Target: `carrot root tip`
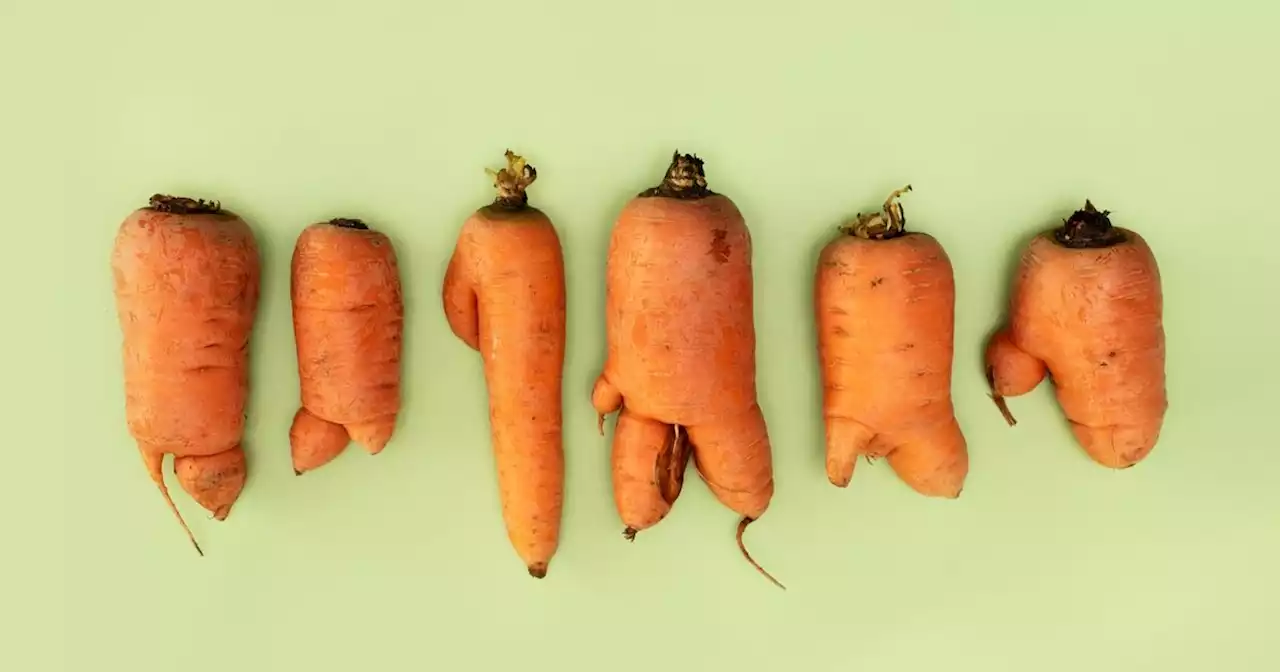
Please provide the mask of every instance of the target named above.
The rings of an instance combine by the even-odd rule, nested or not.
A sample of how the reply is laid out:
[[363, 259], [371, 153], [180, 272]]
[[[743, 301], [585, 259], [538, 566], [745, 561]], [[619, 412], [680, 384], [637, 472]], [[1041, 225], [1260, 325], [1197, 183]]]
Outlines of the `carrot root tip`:
[[623, 530], [623, 535], [626, 540], [633, 543], [638, 532], [638, 529], [628, 526]]
[[776, 586], [783, 590], [786, 590], [785, 586], [754, 560], [746, 548], [743, 540], [743, 536], [746, 529], [755, 519], [745, 515], [740, 521], [737, 530], [736, 538], [739, 549], [745, 559], [761, 574]]
[[528, 566], [528, 572], [530, 576], [536, 579], [542, 579], [546, 576], [548, 569], [547, 563], [533, 563]]

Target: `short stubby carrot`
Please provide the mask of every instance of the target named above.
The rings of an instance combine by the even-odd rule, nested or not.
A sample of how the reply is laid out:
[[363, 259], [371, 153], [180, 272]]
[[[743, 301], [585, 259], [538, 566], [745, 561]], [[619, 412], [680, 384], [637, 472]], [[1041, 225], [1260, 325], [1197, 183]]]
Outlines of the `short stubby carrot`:
[[1079, 444], [1096, 463], [1113, 468], [1128, 468], [1145, 458], [1157, 443], [1167, 409], [1162, 287], [1158, 264], [1147, 242], [1135, 231], [1113, 225], [1107, 211], [1099, 211], [1088, 201], [1058, 228], [1038, 233], [1025, 247], [1013, 282], [1007, 320], [989, 340], [985, 357], [991, 394], [1010, 426], [1017, 424], [1004, 398], [1030, 393], [1047, 375], [1051, 377], [1059, 403]]
[[955, 288], [950, 258], [936, 239], [926, 233], [905, 231], [904, 211], [898, 199], [909, 187], [892, 192], [881, 211], [860, 215], [842, 228], [842, 235], [825, 246], [820, 255], [815, 280], [815, 308], [826, 433], [826, 467], [829, 481], [842, 488], [850, 483], [857, 459], [885, 457], [900, 479], [916, 491], [927, 496], [954, 498], [960, 494], [968, 471], [967, 444], [954, 414], [951, 392], [954, 345]]
[[627, 202], [614, 224], [606, 265], [606, 360], [591, 397], [600, 418], [621, 410], [613, 438], [613, 478], [615, 502], [628, 538], [664, 519], [681, 490], [683, 470], [689, 458], [719, 501], [741, 516], [738, 534], [768, 509], [774, 490], [771, 447], [764, 417], [757, 400], [751, 233], [732, 199], [708, 190], [702, 159], [676, 152], [662, 183]]
[[404, 305], [397, 256], [390, 238], [358, 219], [338, 218], [306, 226], [296, 241], [291, 267], [291, 300], [301, 400], [289, 432], [294, 473], [301, 474], [329, 463], [353, 440], [372, 455], [381, 452], [393, 435], [401, 403], [401, 365]]
[[132, 212], [119, 227], [111, 256], [115, 303], [123, 337], [125, 408], [128, 426], [151, 477], [198, 552], [199, 546], [168, 491], [162, 471], [164, 454], [174, 454], [174, 470], [181, 487], [217, 520], [225, 520], [243, 488], [248, 470], [242, 443], [249, 389], [249, 348], [260, 292], [260, 258], [253, 232], [243, 219], [214, 202], [155, 194], [147, 206]]
[[528, 204], [527, 188], [538, 177], [535, 168], [513, 152], [506, 151], [507, 167], [491, 172], [498, 194], [493, 202], [476, 210], [463, 224], [445, 273], [442, 290], [443, 309], [454, 335], [482, 356], [487, 389], [492, 440], [503, 517], [509, 540], [531, 577], [544, 578], [558, 546], [563, 502], [564, 462], [562, 439], [562, 382], [566, 343], [566, 296], [564, 262], [558, 232], [545, 213]]

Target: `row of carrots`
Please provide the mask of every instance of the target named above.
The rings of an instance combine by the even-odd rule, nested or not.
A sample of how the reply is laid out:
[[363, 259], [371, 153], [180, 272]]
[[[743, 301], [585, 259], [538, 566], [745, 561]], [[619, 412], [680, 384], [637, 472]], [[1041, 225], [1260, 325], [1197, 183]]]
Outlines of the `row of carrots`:
[[[741, 517], [736, 538], [744, 556], [767, 577], [743, 547], [743, 530], [766, 512], [774, 492], [771, 442], [757, 396], [751, 235], [733, 200], [709, 189], [702, 159], [677, 152], [660, 184], [629, 200], [614, 223], [606, 263], [606, 357], [591, 395], [603, 436], [606, 417], [615, 414], [611, 478], [616, 507], [629, 539], [664, 519], [678, 498], [689, 461], [720, 502]], [[244, 430], [250, 338], [258, 306], [260, 265], [254, 234], [243, 219], [214, 202], [158, 195], [120, 225], [112, 255], [114, 289], [123, 344], [126, 421], [151, 477], [199, 551], [166, 486], [161, 464], [168, 453], [180, 487], [217, 519], [225, 519], [245, 484]], [[900, 199], [909, 187], [891, 193], [881, 210], [853, 217], [820, 254], [813, 283], [829, 482], [848, 486], [858, 461], [884, 458], [900, 479], [923, 496], [959, 497], [968, 472], [968, 449], [951, 402], [955, 291], [951, 262], [936, 238], [907, 228]], [[986, 369], [992, 397], [1010, 425], [1016, 423], [1004, 399], [1027, 393], [1049, 376], [1077, 441], [1094, 461], [1111, 468], [1131, 467], [1153, 450], [1167, 409], [1161, 282], [1155, 258], [1143, 238], [1087, 203], [1060, 226], [1034, 236], [1024, 249], [1012, 286], [1008, 317], [986, 346]], [[563, 496], [562, 400], [566, 307], [564, 262], [557, 230], [546, 214], [529, 204], [527, 190], [538, 175], [533, 166], [508, 150], [506, 168], [490, 171], [498, 195], [463, 223], [440, 290], [444, 314], [455, 336], [483, 358], [502, 511], [510, 542], [532, 576], [544, 577], [558, 544]], [[308, 225], [297, 239], [291, 265], [291, 301], [302, 402], [289, 431], [293, 465], [298, 475], [322, 467], [354, 442], [373, 455], [389, 444], [400, 411], [404, 308], [396, 253], [388, 237], [351, 218]]]

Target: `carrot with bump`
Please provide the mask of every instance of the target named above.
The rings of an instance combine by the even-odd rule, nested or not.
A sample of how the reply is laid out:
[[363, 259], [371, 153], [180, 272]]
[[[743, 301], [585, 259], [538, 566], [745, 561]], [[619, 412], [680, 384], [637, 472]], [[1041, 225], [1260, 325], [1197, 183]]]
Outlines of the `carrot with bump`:
[[532, 578], [544, 578], [558, 546], [563, 501], [564, 465], [562, 438], [562, 380], [566, 342], [566, 297], [564, 263], [559, 236], [549, 217], [528, 203], [527, 189], [538, 176], [535, 168], [510, 150], [506, 151], [507, 167], [490, 173], [498, 193], [494, 201], [476, 210], [463, 224], [447, 267], [442, 289], [443, 309], [454, 335], [482, 356], [489, 401], [491, 432], [503, 517], [509, 540]]
[[1004, 398], [1029, 393], [1047, 376], [1052, 378], [1056, 396], [1078, 443], [1093, 461], [1110, 468], [1129, 468], [1145, 458], [1157, 443], [1168, 406], [1165, 377], [1165, 341], [1161, 279], [1157, 261], [1146, 241], [1136, 231], [1112, 225], [1109, 211], [1099, 211], [1089, 200], [1058, 228], [1038, 233], [1024, 248], [1013, 283], [1007, 320], [990, 339], [985, 354], [987, 378], [992, 397], [1010, 426], [1017, 423]]
[[247, 467], [242, 443], [249, 386], [249, 345], [259, 300], [260, 258], [254, 235], [244, 220], [214, 202], [156, 194], [146, 207], [134, 211], [119, 226], [110, 259], [116, 310], [123, 337], [125, 408], [128, 428], [141, 453], [149, 474], [197, 551], [204, 554], [168, 491], [162, 471], [164, 454], [174, 454], [173, 468], [180, 486], [217, 520], [225, 520], [246, 483]]
[[338, 218], [309, 225], [298, 235], [291, 263], [291, 302], [301, 399], [290, 429], [291, 458], [296, 475], [311, 471], [335, 459], [353, 440], [371, 454], [381, 453], [394, 432], [401, 403], [401, 363], [404, 307], [398, 262], [394, 246], [387, 235], [372, 229], [360, 219]]
[[844, 488], [850, 483], [858, 457], [886, 459], [899, 478], [915, 491], [927, 496], [954, 498], [960, 494], [968, 472], [967, 444], [954, 414], [951, 392], [954, 345], [954, 277], [949, 257], [934, 236], [905, 230], [905, 215], [899, 199], [911, 186], [890, 193], [881, 211], [860, 215], [841, 228], [842, 234], [822, 249], [815, 279], [815, 303], [826, 440], [826, 465], [829, 482]]
[[628, 539], [666, 518], [681, 491], [686, 464], [690, 460], [718, 500], [741, 517], [737, 535], [741, 552], [756, 569], [780, 586], [746, 551], [741, 539], [747, 526], [766, 512], [774, 491], [771, 447], [764, 416], [757, 401], [751, 236], [742, 215], [731, 199], [708, 189], [702, 159], [676, 152], [661, 184], [636, 196], [627, 203], [614, 224], [606, 264], [606, 361], [592, 391], [592, 403], [600, 417], [619, 412], [613, 439], [612, 464], [614, 499]]

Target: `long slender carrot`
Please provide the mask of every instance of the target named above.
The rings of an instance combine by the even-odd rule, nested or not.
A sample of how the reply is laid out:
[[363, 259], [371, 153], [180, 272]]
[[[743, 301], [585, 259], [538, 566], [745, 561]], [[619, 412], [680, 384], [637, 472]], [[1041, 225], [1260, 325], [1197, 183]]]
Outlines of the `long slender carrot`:
[[1128, 468], [1145, 458], [1157, 443], [1168, 406], [1165, 378], [1165, 341], [1161, 279], [1156, 259], [1144, 239], [1134, 230], [1113, 226], [1108, 211], [1099, 211], [1088, 201], [1058, 228], [1038, 233], [1025, 248], [1014, 280], [1007, 321], [991, 338], [986, 350], [987, 377], [992, 396], [1010, 426], [1017, 424], [1004, 398], [1031, 392], [1047, 374], [1052, 376], [1056, 396], [1079, 444], [1096, 463], [1113, 468]]
[[249, 385], [248, 362], [249, 343], [258, 305], [260, 274], [259, 252], [252, 231], [240, 217], [212, 202], [155, 194], [147, 206], [134, 211], [119, 226], [111, 257], [114, 296], [123, 338], [125, 405], [128, 426], [149, 474], [198, 552], [202, 551], [165, 486], [162, 468], [165, 453], [174, 454], [174, 469], [181, 487], [217, 520], [225, 520], [244, 486], [247, 471], [242, 441]]
[[[676, 152], [662, 183], [629, 201], [615, 221], [608, 253], [606, 303], [607, 359], [592, 392], [593, 405], [601, 417], [621, 410], [613, 440], [613, 478], [615, 502], [628, 538], [664, 519], [681, 490], [684, 467], [691, 453], [697, 470], [719, 501], [742, 517], [738, 535], [768, 509], [774, 490], [771, 450], [765, 419], [757, 402], [751, 237], [742, 215], [729, 197], [708, 190], [702, 159]], [[765, 576], [777, 583], [742, 547], [743, 555]]]
[[827, 446], [826, 453], [828, 479], [840, 488], [849, 485], [859, 455], [870, 459], [885, 456], [899, 478], [920, 494], [952, 498], [960, 495], [969, 468], [966, 442], [954, 414], [951, 391], [954, 344], [954, 279], [950, 260], [937, 240], [925, 233], [905, 231], [905, 216], [898, 199], [909, 187], [893, 191], [880, 212], [860, 215], [842, 228], [842, 235], [825, 246], [818, 262], [815, 283], [815, 305]]
[[391, 239], [357, 219], [338, 218], [304, 227], [296, 242], [291, 265], [291, 301], [302, 402], [290, 429], [291, 456], [296, 475], [311, 471], [333, 460], [353, 440], [371, 454], [379, 454], [393, 435], [401, 402], [401, 363], [403, 324], [403, 298], [397, 258]]
[[504, 521], [510, 543], [534, 578], [544, 578], [558, 545], [563, 500], [564, 462], [562, 439], [562, 380], [566, 342], [566, 298], [564, 264], [560, 240], [552, 221], [542, 212], [529, 204], [526, 190], [538, 175], [534, 167], [508, 149], [506, 168], [490, 172], [498, 192], [495, 201], [476, 210], [463, 224], [447, 268], [442, 289], [443, 308], [454, 335], [482, 355], [489, 398], [491, 431]]

